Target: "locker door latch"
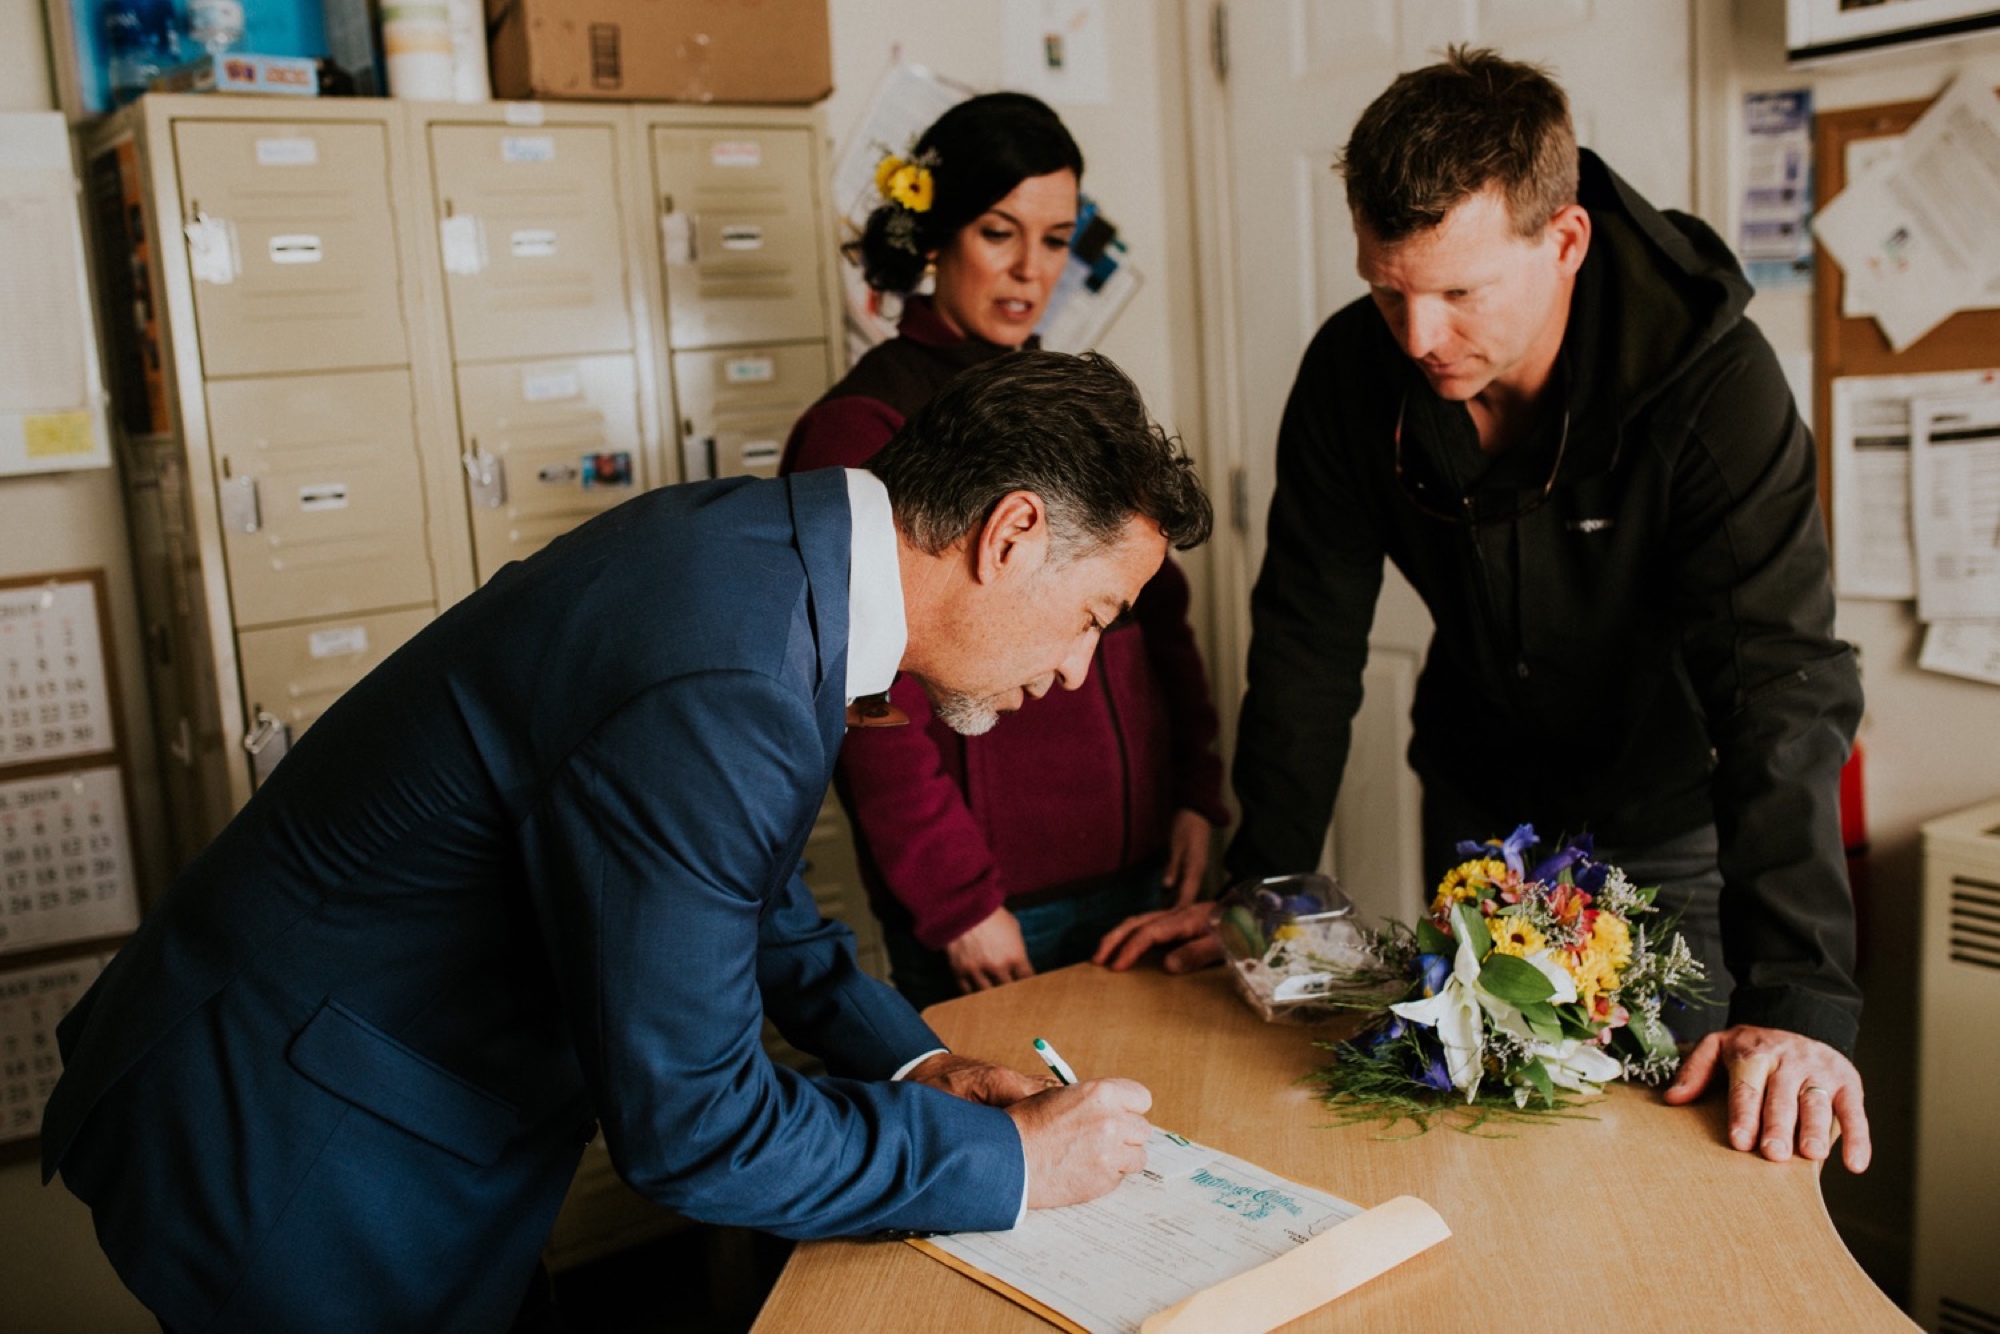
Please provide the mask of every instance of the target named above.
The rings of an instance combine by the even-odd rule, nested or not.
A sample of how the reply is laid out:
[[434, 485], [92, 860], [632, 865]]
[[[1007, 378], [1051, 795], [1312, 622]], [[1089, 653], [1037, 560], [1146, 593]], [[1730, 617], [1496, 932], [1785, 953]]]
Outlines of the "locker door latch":
[[289, 729], [276, 717], [258, 706], [254, 711], [254, 721], [251, 729], [242, 739], [241, 744], [251, 761], [254, 787], [262, 785], [289, 749], [290, 743]]
[[223, 525], [226, 532], [249, 534], [258, 532], [262, 526], [256, 477], [252, 476], [238, 476], [225, 479], [219, 487]]
[[461, 457], [469, 479], [469, 499], [475, 508], [492, 509], [501, 507], [506, 501], [505, 469], [503, 459], [474, 444], [473, 449]]

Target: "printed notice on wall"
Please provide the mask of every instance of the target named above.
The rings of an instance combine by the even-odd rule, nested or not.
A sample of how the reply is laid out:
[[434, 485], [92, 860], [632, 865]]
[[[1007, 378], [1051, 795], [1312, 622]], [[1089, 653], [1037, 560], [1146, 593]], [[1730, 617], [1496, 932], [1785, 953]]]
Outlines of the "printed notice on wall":
[[128, 824], [119, 769], [109, 766], [35, 778], [0, 781], [0, 953], [125, 934], [136, 928], [139, 917]]
[[116, 745], [110, 710], [104, 647], [97, 612], [96, 586], [89, 579], [55, 579], [0, 588], [0, 768], [110, 752]]
[[29, 1138], [39, 1133], [43, 1109], [62, 1069], [54, 1029], [103, 969], [104, 959], [84, 957], [34, 968], [0, 972], [0, 1142]]
[[58, 113], [0, 113], [0, 475], [55, 472], [108, 466], [110, 461], [77, 198], [65, 121]]

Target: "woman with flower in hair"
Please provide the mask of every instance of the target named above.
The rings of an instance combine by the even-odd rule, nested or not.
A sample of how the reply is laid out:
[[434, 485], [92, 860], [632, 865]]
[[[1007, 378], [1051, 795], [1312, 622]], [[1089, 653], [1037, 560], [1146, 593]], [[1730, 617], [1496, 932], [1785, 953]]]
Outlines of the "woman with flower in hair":
[[[1170, 558], [1121, 621], [1104, 629], [1094, 667], [1078, 689], [1049, 691], [984, 735], [964, 736], [938, 718], [920, 688], [905, 677], [888, 694], [908, 725], [850, 728], [834, 783], [853, 824], [864, 879], [884, 931], [895, 983], [918, 1007], [1090, 958], [1104, 931], [1134, 913], [1193, 901], [1201, 885], [1212, 829], [1225, 820], [1214, 708], [1188, 619], [1189, 585]], [[783, 471], [863, 466], [927, 400], [963, 370], [1028, 345], [1066, 263], [1077, 220], [1082, 154], [1054, 111], [1032, 96], [1003, 92], [974, 97], [944, 112], [907, 153], [885, 156], [875, 178], [883, 198], [849, 252], [872, 289], [904, 297], [898, 336], [873, 349], [798, 422], [786, 446]]]

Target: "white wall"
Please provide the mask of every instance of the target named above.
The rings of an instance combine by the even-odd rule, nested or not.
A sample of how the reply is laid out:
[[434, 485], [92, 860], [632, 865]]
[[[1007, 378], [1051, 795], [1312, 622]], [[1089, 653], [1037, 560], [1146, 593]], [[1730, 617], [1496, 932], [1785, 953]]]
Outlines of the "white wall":
[[[1864, 923], [1862, 980], [1866, 1001], [1859, 1055], [1877, 1147], [1876, 1164], [1860, 1179], [1829, 1168], [1824, 1181], [1830, 1210], [1857, 1257], [1892, 1291], [1906, 1279], [1910, 1240], [1917, 962], [1916, 916], [1921, 887], [1920, 824], [2000, 794], [2000, 689], [1922, 671], [1915, 666], [1921, 633], [1911, 604], [1841, 599], [1838, 631], [1861, 650], [1867, 713], [1862, 727], [1871, 854], [1860, 902]], [[1783, 0], [1700, 0], [1706, 81], [1696, 113], [1702, 159], [1698, 211], [1733, 235], [1740, 170], [1740, 99], [1749, 91], [1811, 87], [1818, 111], [1928, 98], [1959, 76], [2000, 87], [2000, 36], [1873, 55], [1810, 70], [1788, 70], [1783, 55]], [[1782, 355], [1811, 353], [1811, 294], [1794, 290], [1759, 295], [1750, 311]]]

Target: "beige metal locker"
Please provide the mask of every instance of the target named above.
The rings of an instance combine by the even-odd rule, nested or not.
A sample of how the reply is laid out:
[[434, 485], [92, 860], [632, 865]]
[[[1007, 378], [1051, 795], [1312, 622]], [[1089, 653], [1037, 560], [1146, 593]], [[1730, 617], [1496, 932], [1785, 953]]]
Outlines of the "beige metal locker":
[[[118, 368], [115, 421], [139, 580], [166, 801], [177, 856], [191, 858], [243, 803], [280, 749], [269, 745], [273, 727], [297, 731], [366, 665], [474, 585], [454, 434], [437, 430], [451, 392], [428, 368], [445, 339], [441, 303], [422, 301], [404, 109], [389, 100], [338, 100], [304, 106], [241, 98], [149, 95], [86, 131], [97, 280], [107, 300], [107, 355]], [[279, 645], [296, 637], [312, 670], [286, 666]]]
[[431, 163], [439, 220], [437, 228], [457, 362], [630, 350], [635, 344], [629, 303], [614, 125], [501, 125], [435, 124], [430, 127]]
[[259, 781], [299, 736], [341, 695], [433, 619], [429, 607], [243, 632], [239, 636], [242, 686], [250, 727], [244, 745]]
[[180, 119], [173, 123], [174, 157], [179, 172], [180, 220], [199, 327], [202, 368], [208, 377], [404, 364], [409, 356], [398, 288], [401, 266], [394, 226], [386, 128], [380, 123], [323, 124], [306, 121], [223, 121]]
[[411, 391], [407, 372], [396, 370], [213, 381], [206, 387], [232, 604], [239, 625], [262, 625], [433, 601]]
[[797, 418], [829, 388], [825, 342], [677, 352], [673, 354], [673, 379], [679, 407], [684, 473], [691, 477], [776, 476], [784, 442]]
[[832, 261], [832, 244], [819, 198], [811, 133], [806, 127], [753, 124], [652, 128], [652, 142], [670, 346], [676, 349], [745, 343], [828, 338], [830, 332], [825, 283]]
[[1995, 1239], [2000, 1237], [2000, 1154], [1995, 1154], [1994, 1109], [2000, 1105], [2000, 800], [1994, 800], [1923, 825], [1923, 896], [1920, 941], [1916, 1175], [1911, 1314], [1929, 1330], [1973, 1332], [2000, 1328], [2000, 1271], [1992, 1264]]
[[561, 533], [635, 495], [643, 484], [643, 451], [633, 359], [627, 354], [576, 359], [459, 367], [457, 377], [462, 443], [478, 576], [483, 582], [509, 561], [530, 555]]

